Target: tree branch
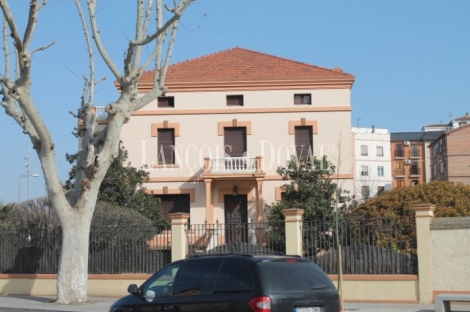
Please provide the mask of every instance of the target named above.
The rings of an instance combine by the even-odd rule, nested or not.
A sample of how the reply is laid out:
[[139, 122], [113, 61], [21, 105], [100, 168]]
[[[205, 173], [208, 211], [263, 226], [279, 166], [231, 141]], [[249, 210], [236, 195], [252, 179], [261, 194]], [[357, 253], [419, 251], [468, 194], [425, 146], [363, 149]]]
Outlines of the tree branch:
[[96, 0], [89, 0], [88, 3], [89, 16], [94, 40], [98, 50], [103, 60], [107, 65], [117, 80], [122, 83], [122, 76], [120, 72], [116, 66], [107, 52], [101, 40], [100, 33], [97, 25], [96, 16]]
[[23, 49], [22, 44], [22, 43], [14, 18], [10, 8], [6, 0], [0, 0], [0, 7], [3, 13], [4, 18], [8, 25], [11, 31], [11, 36], [17, 49], [21, 51]]
[[42, 6], [38, 4], [39, 0], [32, 0], [30, 4], [30, 8], [28, 21], [23, 39], [24, 49], [24, 50], [28, 50], [37, 22], [38, 18], [38, 12], [45, 4], [45, 2]]

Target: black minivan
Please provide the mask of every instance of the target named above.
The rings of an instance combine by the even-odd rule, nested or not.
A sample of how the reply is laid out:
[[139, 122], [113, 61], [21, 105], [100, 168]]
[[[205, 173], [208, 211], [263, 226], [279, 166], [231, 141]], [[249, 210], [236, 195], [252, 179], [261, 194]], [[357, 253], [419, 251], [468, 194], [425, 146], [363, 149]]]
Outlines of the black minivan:
[[110, 312], [147, 311], [183, 311], [202, 312], [207, 311], [230, 312], [341, 312], [339, 296], [335, 287], [327, 276], [317, 265], [310, 261], [299, 257], [287, 256], [219, 255], [207, 255], [194, 257], [174, 262], [166, 266], [157, 272], [139, 287], [134, 284], [129, 286], [128, 290], [130, 294], [116, 301], [111, 307]]

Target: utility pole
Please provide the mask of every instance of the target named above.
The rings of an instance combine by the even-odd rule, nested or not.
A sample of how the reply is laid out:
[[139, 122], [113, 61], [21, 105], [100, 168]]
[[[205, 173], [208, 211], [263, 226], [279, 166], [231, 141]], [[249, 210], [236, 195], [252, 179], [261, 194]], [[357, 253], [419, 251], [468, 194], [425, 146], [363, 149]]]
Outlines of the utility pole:
[[28, 147], [28, 155], [25, 157], [24, 158], [26, 161], [25, 166], [27, 170], [27, 174], [25, 175], [19, 175], [19, 193], [18, 202], [21, 202], [21, 178], [23, 177], [27, 177], [27, 195], [28, 193], [27, 199], [29, 202], [30, 198], [30, 177], [39, 177], [39, 174], [31, 174], [30, 167], [30, 147]]

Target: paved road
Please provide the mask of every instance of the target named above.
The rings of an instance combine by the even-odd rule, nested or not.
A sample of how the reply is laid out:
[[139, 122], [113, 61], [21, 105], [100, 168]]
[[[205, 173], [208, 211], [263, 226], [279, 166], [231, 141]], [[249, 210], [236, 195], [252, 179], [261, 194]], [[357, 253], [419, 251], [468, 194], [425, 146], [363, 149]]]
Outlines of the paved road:
[[[52, 297], [12, 296], [14, 295], [6, 296], [0, 295], [0, 312], [47, 312], [51, 311], [60, 312], [108, 312], [110, 305], [117, 299], [113, 298], [89, 298], [90, 302], [86, 304], [76, 305], [60, 305], [51, 303]], [[374, 304], [352, 303], [344, 303], [344, 312], [431, 312], [435, 312], [434, 305], [406, 304]], [[470, 312], [470, 305], [452, 305], [452, 311], [463, 311]]]

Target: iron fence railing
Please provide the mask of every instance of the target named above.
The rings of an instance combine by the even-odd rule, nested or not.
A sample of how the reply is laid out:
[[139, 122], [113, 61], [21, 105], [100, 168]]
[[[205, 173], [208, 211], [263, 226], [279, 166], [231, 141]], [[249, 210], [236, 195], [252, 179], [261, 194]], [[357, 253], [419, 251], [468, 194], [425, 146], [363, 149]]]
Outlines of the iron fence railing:
[[[92, 228], [89, 238], [89, 274], [153, 273], [163, 266], [171, 262], [171, 239], [169, 227], [102, 227]], [[62, 243], [62, 234], [59, 228], [53, 229], [40, 229], [17, 231], [0, 231], [0, 273], [27, 273], [50, 274], [57, 274]]]
[[326, 221], [303, 222], [303, 243], [304, 257], [309, 258], [322, 268], [328, 274], [338, 274], [338, 241], [342, 248], [342, 274], [417, 274], [416, 234], [414, 220], [368, 219], [347, 217], [340, 220]]
[[215, 224], [187, 224], [188, 257], [200, 254], [262, 254], [285, 253], [284, 225], [276, 228], [264, 223], [254, 223], [256, 222], [237, 224], [224, 224], [216, 222]]
[[[414, 217], [409, 220], [373, 219], [347, 216], [335, 221], [323, 221], [303, 222], [303, 257], [310, 259], [316, 263], [328, 274], [336, 274], [338, 270], [338, 242], [342, 247], [342, 266], [344, 274], [417, 274], [416, 235]], [[92, 228], [89, 239], [89, 274], [152, 273], [171, 262], [171, 234], [170, 227], [120, 227]], [[188, 224], [186, 229], [188, 256], [203, 254], [262, 254], [285, 253], [286, 249], [285, 230], [284, 221], [276, 225], [264, 223], [222, 224], [217, 222], [213, 224]], [[40, 229], [21, 231], [0, 231], [0, 273], [57, 273], [62, 242], [62, 235], [60, 229]]]

